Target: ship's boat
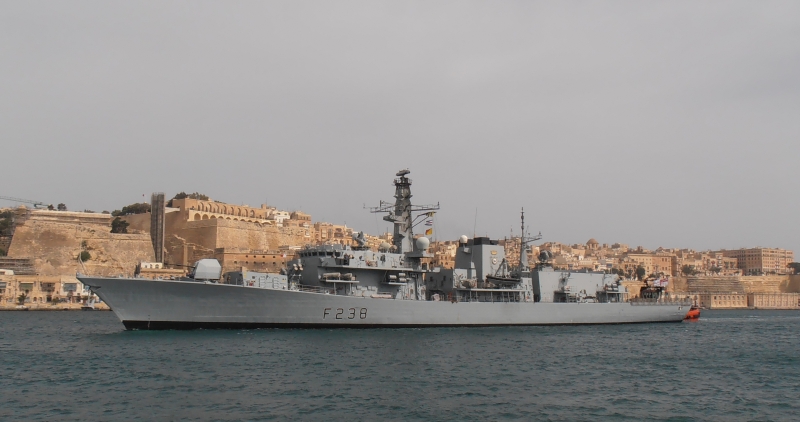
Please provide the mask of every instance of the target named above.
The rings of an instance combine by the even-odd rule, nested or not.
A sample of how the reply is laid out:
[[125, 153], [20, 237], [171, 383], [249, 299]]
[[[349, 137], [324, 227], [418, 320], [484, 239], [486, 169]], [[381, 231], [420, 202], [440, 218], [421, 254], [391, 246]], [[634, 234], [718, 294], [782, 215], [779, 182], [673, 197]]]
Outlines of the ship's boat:
[[519, 264], [509, 265], [503, 244], [486, 237], [460, 238], [456, 248], [454, 269], [434, 267], [429, 238], [413, 234], [417, 225], [430, 222], [439, 205], [412, 205], [408, 170], [402, 170], [395, 179], [395, 203], [382, 202], [370, 211], [385, 214], [384, 219], [394, 225], [393, 239], [372, 250], [361, 232], [353, 236], [353, 245], [329, 244], [300, 249], [280, 274], [241, 271], [224, 274], [217, 260], [203, 259], [194, 264], [188, 278], [177, 280], [155, 280], [136, 277], [95, 277], [79, 274], [77, 278], [108, 304], [128, 329], [252, 328], [261, 327], [406, 327], [610, 324], [683, 321], [691, 302], [669, 301], [664, 298], [630, 299], [618, 276], [613, 274], [556, 270], [550, 265], [551, 255], [542, 253], [537, 264], [528, 265], [526, 250], [529, 243], [540, 238], [526, 235], [523, 215]]
[[700, 308], [696, 306], [692, 305], [694, 306], [691, 306], [684, 319], [687, 320], [694, 320], [699, 319], [700, 315]]

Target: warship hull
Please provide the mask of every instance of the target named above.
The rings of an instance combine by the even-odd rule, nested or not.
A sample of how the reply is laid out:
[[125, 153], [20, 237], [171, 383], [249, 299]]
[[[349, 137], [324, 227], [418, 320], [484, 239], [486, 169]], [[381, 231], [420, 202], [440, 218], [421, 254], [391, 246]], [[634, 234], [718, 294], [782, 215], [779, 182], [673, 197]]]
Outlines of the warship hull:
[[112, 308], [127, 329], [265, 328], [270, 327], [301, 328], [342, 328], [476, 326], [557, 325], [650, 323], [659, 322], [681, 322], [690, 308], [684, 303], [643, 303], [629, 302], [607, 303], [477, 302], [423, 301], [397, 299], [356, 297], [290, 290], [269, 289], [204, 282], [153, 280], [137, 278], [106, 278], [80, 276], [80, 280]]

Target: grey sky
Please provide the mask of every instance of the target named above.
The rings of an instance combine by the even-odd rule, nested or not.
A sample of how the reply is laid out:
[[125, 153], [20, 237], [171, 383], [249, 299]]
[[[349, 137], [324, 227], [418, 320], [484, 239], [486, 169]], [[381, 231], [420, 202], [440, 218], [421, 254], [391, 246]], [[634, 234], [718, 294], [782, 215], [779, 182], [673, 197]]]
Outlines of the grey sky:
[[141, 200], [152, 191], [199, 191], [221, 201], [304, 210], [318, 220], [343, 223], [375, 234], [388, 226], [361, 208], [392, 197], [391, 181], [397, 169], [410, 167], [416, 203], [442, 203], [436, 224], [439, 239], [472, 233], [477, 207], [477, 232], [499, 238], [518, 228], [518, 209], [524, 205], [532, 232], [542, 230], [545, 240], [584, 243], [588, 238], [648, 247], [735, 248], [755, 245], [800, 249], [797, 211], [800, 143], [800, 1], [492, 2], [295, 2], [66, 2], [0, 2], [0, 137], [4, 181], [0, 194], [66, 204], [72, 209], [111, 210]]

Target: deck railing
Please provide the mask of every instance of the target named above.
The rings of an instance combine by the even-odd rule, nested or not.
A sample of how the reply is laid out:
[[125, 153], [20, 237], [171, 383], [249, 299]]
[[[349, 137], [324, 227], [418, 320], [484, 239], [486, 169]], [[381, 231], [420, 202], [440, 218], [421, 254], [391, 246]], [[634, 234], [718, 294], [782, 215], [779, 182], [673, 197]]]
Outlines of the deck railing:
[[294, 288], [289, 289], [304, 292], [316, 293], [325, 294], [335, 294], [335, 291], [332, 289], [315, 286], [303, 285], [295, 285]]

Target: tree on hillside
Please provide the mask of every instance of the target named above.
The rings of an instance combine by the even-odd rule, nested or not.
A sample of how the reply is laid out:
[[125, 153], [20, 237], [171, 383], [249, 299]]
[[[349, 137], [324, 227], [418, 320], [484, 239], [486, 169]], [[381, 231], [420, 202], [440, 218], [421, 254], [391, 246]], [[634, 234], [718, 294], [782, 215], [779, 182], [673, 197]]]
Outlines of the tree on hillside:
[[57, 206], [57, 210], [60, 211], [67, 211], [67, 206], [63, 203], [59, 203]]
[[126, 228], [130, 225], [127, 221], [123, 220], [119, 217], [117, 217], [112, 221], [111, 228], [111, 233], [128, 233]]
[[642, 266], [640, 265], [636, 268], [635, 273], [636, 275], [638, 280], [643, 280], [643, 279], [646, 274], [646, 269]]
[[710, 271], [716, 274], [718, 274], [721, 272], [722, 268], [717, 266], [712, 266], [714, 267], [710, 267], [709, 270]]
[[14, 215], [12, 211], [5, 211], [0, 213], [0, 236], [7, 236], [11, 235], [11, 232], [13, 224], [13, 217]]
[[134, 214], [138, 214], [147, 213], [151, 211], [151, 205], [147, 203], [135, 203], [123, 207], [122, 210], [115, 210], [110, 214], [115, 217]]
[[787, 267], [791, 269], [792, 269], [794, 274], [800, 274], [800, 262], [794, 262], [787, 264]]
[[694, 266], [686, 264], [681, 267], [681, 272], [685, 275], [693, 275], [697, 273]]

